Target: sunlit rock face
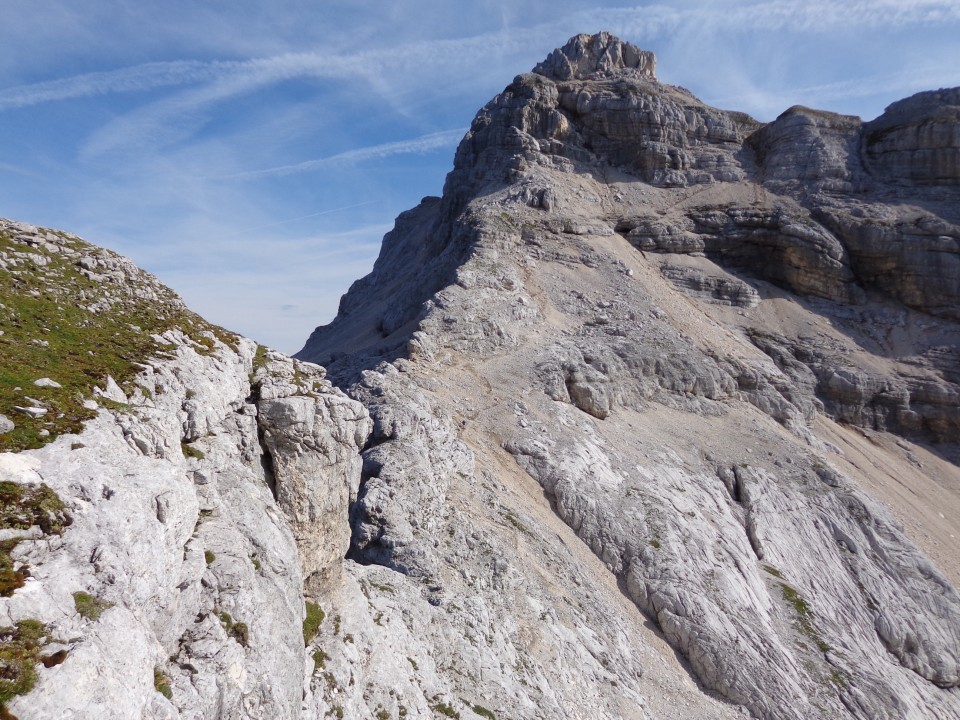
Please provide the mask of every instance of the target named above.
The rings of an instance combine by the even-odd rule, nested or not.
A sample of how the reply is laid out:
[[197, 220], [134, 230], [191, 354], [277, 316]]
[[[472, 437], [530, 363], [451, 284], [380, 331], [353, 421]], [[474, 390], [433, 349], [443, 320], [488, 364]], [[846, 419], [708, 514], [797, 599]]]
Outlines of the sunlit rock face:
[[[682, 695], [696, 717], [958, 717], [958, 569], [946, 541], [958, 528], [937, 505], [958, 508], [958, 193], [948, 170], [956, 145], [950, 90], [902, 101], [875, 122], [795, 106], [771, 123], [706, 106], [686, 91], [657, 81], [651, 55], [604, 33], [576, 37], [482, 108], [459, 148], [441, 198], [430, 198], [398, 220], [371, 275], [353, 285], [335, 322], [316, 330], [298, 356], [326, 364], [336, 383], [369, 409], [375, 425], [352, 515], [351, 567], [372, 610], [354, 615], [369, 647], [406, 642], [368, 620], [417, 602], [431, 620], [424, 642], [432, 671], [409, 673], [414, 697], [454, 665], [459, 676], [438, 695], [462, 713], [474, 699], [500, 717], [584, 717], [575, 698], [590, 696], [597, 717], [670, 717], [672, 710], [650, 685], [663, 682], [678, 692], [681, 674], [666, 673], [655, 639], [633, 625], [635, 617], [650, 620], [712, 695]], [[344, 686], [352, 652], [331, 665], [337, 681], [320, 706], [399, 708], [382, 691], [375, 703]], [[423, 633], [423, 621], [403, 616], [403, 638]], [[924, 499], [912, 510], [898, 488], [907, 485]], [[601, 661], [570, 665], [586, 651]], [[603, 584], [616, 583], [618, 597], [604, 595]], [[383, 689], [373, 668], [363, 680]]]

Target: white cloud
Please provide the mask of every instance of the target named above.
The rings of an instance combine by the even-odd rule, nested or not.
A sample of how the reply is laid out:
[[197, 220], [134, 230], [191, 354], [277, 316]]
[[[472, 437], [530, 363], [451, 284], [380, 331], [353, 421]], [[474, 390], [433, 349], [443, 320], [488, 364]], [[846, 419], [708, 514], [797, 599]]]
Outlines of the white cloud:
[[224, 177], [233, 178], [250, 178], [274, 175], [284, 175], [352, 165], [369, 160], [380, 159], [401, 154], [418, 154], [456, 145], [467, 132], [467, 128], [461, 128], [433, 133], [412, 139], [381, 144], [349, 150], [324, 158], [306, 161], [294, 164], [232, 174]]
[[141, 92], [161, 87], [181, 85], [214, 79], [230, 67], [236, 67], [239, 63], [208, 63], [196, 61], [175, 61], [150, 63], [109, 71], [91, 73], [39, 83], [8, 88], [0, 92], [0, 111], [56, 101], [128, 92]]
[[829, 109], [833, 102], [878, 96], [899, 97], [923, 90], [928, 90], [955, 84], [960, 76], [954, 68], [929, 65], [913, 67], [909, 70], [893, 74], [881, 74], [823, 84], [780, 88], [775, 91], [753, 89], [752, 91], [721, 96], [708, 96], [701, 99], [714, 106], [740, 108], [747, 106], [762, 107], [769, 113], [779, 113], [796, 104], [806, 104], [822, 109]]
[[463, 38], [432, 40], [380, 47], [347, 54], [328, 52], [289, 53], [241, 61], [152, 63], [0, 90], [0, 110], [65, 99], [203, 83], [200, 88], [143, 106], [106, 124], [82, 147], [81, 156], [86, 159], [123, 148], [149, 144], [162, 145], [188, 137], [205, 122], [203, 110], [210, 106], [296, 77], [362, 81], [401, 111], [398, 98], [415, 86], [418, 92], [451, 91], [450, 85], [437, 84], [438, 78], [466, 77], [481, 83], [485, 73], [500, 78], [502, 65], [533, 53], [538, 59], [570, 32], [605, 28], [630, 39], [660, 41], [679, 31], [694, 28], [700, 33], [754, 33], [781, 30], [822, 33], [853, 27], [859, 29], [938, 24], [960, 21], [960, 3], [956, 0], [877, 0], [843, 3], [821, 0], [776, 0], [762, 3], [682, 6], [651, 5], [628, 8], [601, 8], [564, 15], [558, 19], [528, 27], [510, 27]]
[[319, 324], [331, 320], [336, 312], [340, 296], [353, 280], [369, 272], [377, 255], [383, 234], [390, 229], [390, 225], [374, 225], [357, 228], [348, 232], [305, 236], [296, 238], [264, 237], [213, 243], [212, 247], [229, 256], [229, 264], [213, 272], [184, 263], [159, 268], [158, 275], [178, 291], [190, 307], [209, 320], [288, 353], [299, 350], [312, 330]]

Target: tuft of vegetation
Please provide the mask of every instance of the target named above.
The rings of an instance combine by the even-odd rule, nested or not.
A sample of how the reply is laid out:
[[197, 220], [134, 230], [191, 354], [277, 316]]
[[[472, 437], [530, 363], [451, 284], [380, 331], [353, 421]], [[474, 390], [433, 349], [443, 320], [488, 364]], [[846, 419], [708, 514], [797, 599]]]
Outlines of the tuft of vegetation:
[[780, 571], [776, 568], [770, 565], [764, 565], [763, 567], [766, 572], [782, 580], [784, 577]]
[[255, 570], [259, 572], [262, 568], [262, 564], [254, 553], [250, 558]]
[[111, 607], [112, 604], [83, 591], [78, 591], [73, 593], [74, 602], [76, 611], [84, 618], [92, 620], [97, 620], [102, 615], [103, 611]]
[[796, 589], [786, 583], [780, 582], [783, 598], [793, 607], [797, 629], [811, 640], [821, 652], [827, 652], [831, 650], [831, 646], [825, 642], [813, 624], [813, 613], [807, 602]]
[[28, 530], [32, 526], [38, 526], [45, 535], [55, 534], [60, 535], [72, 521], [66, 511], [66, 506], [56, 493], [45, 484], [35, 485], [20, 484], [3, 480], [0, 484], [0, 528]]
[[418, 671], [418, 665], [416, 661], [411, 657], [408, 656], [407, 659], [408, 661], [411, 665], [414, 671]]
[[325, 613], [317, 604], [308, 600], [306, 603], [306, 615], [303, 624], [303, 634], [305, 646], [308, 646], [317, 634], [320, 626], [325, 618]]
[[249, 643], [249, 628], [244, 622], [236, 622], [229, 631], [232, 637], [243, 647], [248, 647]]
[[249, 643], [249, 628], [244, 622], [235, 622], [230, 614], [225, 611], [219, 611], [218, 617], [227, 635], [237, 641], [242, 647], [247, 647]]
[[210, 550], [205, 550], [204, 555], [205, 561], [208, 566], [214, 563], [216, 559], [216, 556], [214, 552]]
[[332, 692], [338, 688], [338, 684], [335, 677], [332, 672], [328, 671], [323, 673], [323, 677], [328, 691]]
[[495, 714], [488, 709], [478, 704], [474, 704], [471, 708], [474, 713], [482, 717], [488, 718], [488, 720], [497, 720]]
[[161, 668], [158, 666], [154, 668], [154, 686], [157, 692], [159, 693], [169, 700], [171, 700], [173, 695], [169, 677], [165, 674]]
[[505, 510], [503, 513], [504, 518], [519, 532], [531, 538], [535, 538], [533, 534], [516, 516], [511, 510]]
[[315, 671], [325, 669], [326, 663], [330, 658], [326, 652], [318, 648], [313, 652], [312, 657], [313, 658]]
[[190, 444], [182, 441], [181, 446], [182, 454], [187, 458], [192, 458], [200, 460], [204, 459], [205, 455], [202, 451]]
[[459, 720], [460, 716], [451, 706], [442, 702], [438, 702], [436, 705], [431, 706], [433, 710], [445, 716]]
[[373, 580], [363, 580], [362, 590], [368, 587], [373, 588], [383, 593], [395, 594], [396, 590], [392, 585], [385, 583], [379, 583]]
[[27, 694], [34, 688], [37, 678], [36, 665], [43, 661], [41, 654], [43, 646], [52, 639], [45, 625], [38, 620], [24, 619], [17, 622], [14, 628], [8, 627], [0, 628], [0, 717], [13, 717], [7, 709], [6, 704], [16, 696]]
[[266, 366], [267, 362], [267, 355], [268, 347], [258, 344], [256, 348], [254, 357], [252, 363], [252, 365], [254, 372]]
[[[0, 413], [15, 422], [15, 429], [0, 435], [0, 451], [17, 451], [40, 447], [61, 435], [82, 431], [83, 422], [96, 416], [96, 409], [84, 407], [84, 399], [94, 398], [94, 387], [103, 387], [109, 375], [128, 394], [134, 390], [133, 379], [143, 369], [136, 364], [165, 351], [154, 337], [177, 327], [195, 342], [198, 352], [209, 352], [215, 345], [215, 339], [235, 347], [237, 336], [210, 324], [187, 309], [176, 294], [120, 256], [67, 234], [41, 229], [33, 231], [0, 221]], [[54, 379], [55, 385], [39, 387], [33, 383], [40, 378]], [[45, 409], [46, 413], [17, 411], [16, 407]]]
[[25, 567], [15, 568], [13, 559], [11, 554], [13, 550], [20, 542], [20, 538], [13, 538], [0, 542], [0, 596], [9, 597], [18, 589], [24, 585], [26, 579], [29, 575], [29, 568]]
[[844, 690], [849, 687], [849, 676], [842, 671], [836, 668], [832, 668], [828, 680], [839, 688]]

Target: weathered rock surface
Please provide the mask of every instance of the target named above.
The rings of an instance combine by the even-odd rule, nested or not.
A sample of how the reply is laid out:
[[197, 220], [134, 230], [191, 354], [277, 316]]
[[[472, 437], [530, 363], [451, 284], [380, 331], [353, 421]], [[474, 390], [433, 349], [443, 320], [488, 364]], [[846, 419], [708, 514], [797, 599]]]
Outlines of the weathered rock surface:
[[960, 181], [960, 90], [954, 88], [919, 93], [913, 97], [894, 103], [879, 117], [866, 125], [865, 145], [868, 169], [884, 180], [900, 183], [930, 185], [957, 185]]
[[[723, 696], [688, 695], [685, 716], [785, 718], [960, 718], [960, 570], [953, 557], [960, 505], [958, 454], [957, 196], [948, 171], [956, 144], [950, 129], [949, 90], [896, 103], [878, 125], [797, 106], [770, 124], [711, 108], [654, 78], [654, 59], [606, 34], [577, 37], [482, 108], [459, 149], [443, 193], [398, 220], [371, 275], [353, 285], [332, 325], [316, 329], [299, 356], [327, 363], [332, 378], [370, 409], [375, 426], [352, 516], [351, 574], [371, 609], [339, 598], [338, 611], [365, 634], [361, 645], [418, 647], [407, 663], [377, 659], [405, 688], [394, 696], [372, 670], [363, 674], [368, 690], [352, 689], [357, 652], [325, 630], [327, 688], [313, 695], [318, 709], [399, 713], [399, 700], [434, 692], [434, 703], [467, 714], [474, 687], [496, 717], [676, 717], [657, 688], [681, 682], [682, 670], [664, 664], [655, 639], [628, 620], [631, 611], [650, 619], [705, 688]], [[581, 653], [576, 644], [557, 647], [553, 627], [557, 588], [580, 608], [575, 625], [604, 647], [629, 648], [643, 673], [602, 683], [584, 667], [543, 688], [558, 662]], [[501, 625], [520, 630], [523, 666], [505, 672]], [[632, 611], [594, 589], [610, 581], [634, 604]], [[408, 603], [429, 613], [431, 633], [397, 607]], [[542, 610], [543, 625], [524, 631], [530, 607]], [[412, 282], [404, 256], [423, 262]], [[609, 669], [637, 663], [620, 653]], [[422, 657], [443, 661], [423, 674]], [[591, 697], [588, 713], [575, 697]]]
[[360, 480], [361, 460], [358, 450], [364, 446], [371, 431], [371, 420], [362, 405], [346, 397], [325, 380], [323, 368], [287, 358], [268, 350], [265, 363], [254, 375], [254, 388], [259, 397], [257, 404], [257, 420], [267, 461], [265, 470], [269, 484], [274, 488], [278, 504], [290, 522], [298, 547], [308, 594], [317, 595], [330, 590], [340, 579], [343, 558], [349, 547], [349, 526], [345, 521], [350, 504], [355, 501]]

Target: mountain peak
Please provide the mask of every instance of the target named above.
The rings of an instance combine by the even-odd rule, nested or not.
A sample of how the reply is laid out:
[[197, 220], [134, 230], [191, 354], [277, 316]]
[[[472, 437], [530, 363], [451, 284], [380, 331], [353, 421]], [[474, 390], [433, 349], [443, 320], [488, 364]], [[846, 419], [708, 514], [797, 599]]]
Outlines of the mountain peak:
[[533, 72], [557, 81], [594, 79], [628, 74], [655, 79], [656, 58], [652, 52], [643, 50], [607, 32], [601, 32], [592, 35], [582, 34], [574, 36], [561, 48], [555, 50], [541, 63], [534, 68]]

